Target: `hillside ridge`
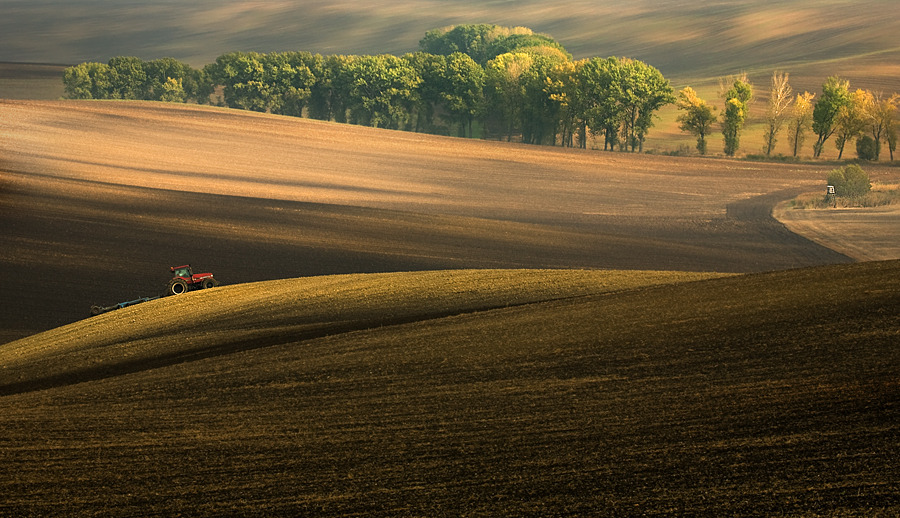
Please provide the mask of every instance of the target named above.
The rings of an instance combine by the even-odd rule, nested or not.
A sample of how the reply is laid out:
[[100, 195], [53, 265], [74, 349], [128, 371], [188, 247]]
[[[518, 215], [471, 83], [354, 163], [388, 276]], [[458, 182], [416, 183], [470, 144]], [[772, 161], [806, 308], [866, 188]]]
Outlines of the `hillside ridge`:
[[0, 346], [0, 396], [9, 395], [104, 379], [197, 360], [369, 329], [415, 323], [451, 316], [621, 291], [662, 283], [667, 284], [713, 278], [721, 274], [695, 274], [679, 272], [654, 272], [539, 270], [446, 270], [442, 271], [328, 276], [277, 280], [222, 287], [156, 300], [94, 317]]

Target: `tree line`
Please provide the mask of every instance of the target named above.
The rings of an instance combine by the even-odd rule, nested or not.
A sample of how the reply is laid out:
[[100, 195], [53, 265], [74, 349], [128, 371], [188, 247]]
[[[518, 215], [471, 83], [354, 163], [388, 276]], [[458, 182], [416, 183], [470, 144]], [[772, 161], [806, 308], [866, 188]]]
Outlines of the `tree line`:
[[510, 28], [481, 24], [430, 30], [420, 42], [420, 51], [403, 55], [324, 55], [305, 52], [230, 52], [198, 70], [171, 58], [143, 62], [135, 57], [115, 57], [107, 63], [82, 63], [64, 71], [65, 96], [75, 99], [134, 99], [208, 103], [212, 97], [227, 107], [402, 130], [524, 141], [528, 143], [586, 147], [588, 132], [602, 137], [607, 149], [641, 150], [658, 108], [675, 101], [671, 86], [657, 69], [641, 61], [617, 57], [574, 60], [557, 41], [526, 28]]
[[[857, 156], [864, 160], [879, 160], [882, 148], [886, 145], [892, 161], [898, 140], [898, 122], [897, 111], [900, 106], [900, 94], [887, 95], [861, 89], [851, 90], [849, 81], [833, 76], [826, 79], [819, 97], [807, 91], [794, 97], [788, 74], [775, 71], [772, 76], [769, 97], [764, 118], [764, 151], [766, 156], [770, 156], [785, 125], [792, 156], [796, 158], [808, 136], [814, 136], [813, 157], [820, 157], [828, 141], [833, 137], [839, 160], [843, 157], [846, 144], [855, 140]], [[740, 137], [753, 95], [753, 88], [746, 75], [721, 81], [719, 94], [726, 103], [720, 121], [724, 140], [724, 153], [732, 157], [738, 149]], [[680, 112], [677, 118], [681, 129], [697, 137], [696, 148], [701, 155], [707, 152], [706, 138], [719, 118], [714, 107], [699, 97], [692, 88], [686, 87], [679, 92], [677, 106]]]
[[[526, 143], [586, 147], [589, 137], [600, 138], [608, 150], [641, 151], [659, 108], [676, 102], [681, 130], [696, 136], [698, 153], [708, 153], [707, 138], [716, 127], [723, 135], [725, 155], [736, 154], [754, 92], [745, 75], [723, 79], [720, 85], [721, 113], [688, 86], [675, 95], [667, 79], [655, 68], [638, 60], [616, 57], [575, 60], [558, 41], [525, 28], [480, 24], [435, 29], [426, 33], [417, 52], [402, 55], [324, 55], [307, 52], [230, 52], [198, 70], [169, 57], [145, 62], [135, 57], [114, 57], [107, 63], [83, 63], [67, 69], [63, 78], [67, 98], [77, 99], [138, 99], [177, 102], [216, 103], [233, 108], [419, 132], [522, 141]], [[787, 74], [774, 73], [765, 119], [765, 154], [771, 154], [780, 135], [785, 131], [795, 157], [809, 134], [815, 135], [814, 154], [818, 158], [832, 136], [841, 156], [847, 143], [856, 139], [859, 156], [877, 160], [885, 143], [893, 156], [897, 140], [896, 110], [900, 96], [886, 97], [863, 90], [850, 91], [848, 81], [829, 77], [819, 98], [807, 92], [793, 97]]]

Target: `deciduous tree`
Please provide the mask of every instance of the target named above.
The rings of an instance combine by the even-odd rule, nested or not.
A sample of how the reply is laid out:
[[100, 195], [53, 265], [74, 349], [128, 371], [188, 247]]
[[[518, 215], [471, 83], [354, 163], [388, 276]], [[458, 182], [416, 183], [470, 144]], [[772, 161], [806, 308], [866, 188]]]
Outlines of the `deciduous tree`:
[[573, 147], [576, 133], [578, 134], [580, 148], [586, 147], [586, 124], [584, 117], [586, 98], [584, 94], [583, 85], [579, 79], [579, 70], [587, 62], [583, 60], [576, 62], [567, 61], [552, 68], [546, 80], [545, 90], [552, 101], [558, 104], [560, 144], [565, 147]]
[[311, 54], [307, 52], [266, 53], [262, 60], [264, 67], [264, 81], [271, 87], [267, 104], [267, 110], [277, 114], [301, 117], [307, 101], [311, 94], [311, 89], [317, 80], [307, 64], [312, 58]]
[[521, 120], [525, 102], [525, 92], [524, 81], [525, 74], [531, 67], [534, 60], [531, 55], [523, 53], [506, 53], [498, 56], [489, 62], [486, 71], [486, 92], [488, 100], [489, 112], [498, 116], [499, 123], [509, 142], [516, 131]]
[[789, 124], [789, 142], [792, 149], [792, 156], [797, 157], [800, 149], [805, 141], [806, 133], [812, 128], [813, 120], [813, 106], [812, 102], [816, 94], [805, 92], [802, 94], [798, 94], [792, 111], [792, 118]]
[[838, 161], [842, 158], [843, 151], [847, 142], [859, 136], [866, 127], [867, 123], [866, 107], [870, 102], [871, 94], [864, 90], [858, 89], [850, 95], [849, 101], [841, 106], [838, 111], [835, 121], [835, 145], [839, 152]]
[[734, 156], [740, 145], [740, 138], [749, 110], [749, 106], [752, 99], [752, 86], [744, 75], [730, 81], [724, 82], [720, 85], [725, 101], [725, 108], [723, 112], [723, 123], [724, 151], [727, 156]]
[[898, 125], [896, 120], [888, 127], [886, 136], [889, 147], [890, 155], [890, 160], [893, 161], [894, 157], [894, 151], [896, 150], [898, 141]]
[[862, 196], [870, 191], [871, 185], [868, 174], [856, 164], [850, 164], [846, 166], [832, 170], [828, 175], [827, 179], [828, 185], [835, 187], [835, 195], [839, 196], [848, 197]]
[[417, 90], [421, 80], [415, 70], [407, 61], [393, 55], [379, 55], [375, 56], [358, 56], [349, 63], [348, 71], [351, 78], [348, 95], [348, 105], [353, 123], [393, 129], [399, 129], [409, 121], [410, 111], [415, 103]]
[[766, 156], [770, 156], [774, 148], [777, 141], [777, 136], [783, 125], [786, 113], [792, 102], [792, 89], [788, 81], [790, 75], [786, 73], [780, 73], [776, 71], [773, 73], [770, 92], [770, 96], [766, 113], [766, 130], [764, 136]]
[[152, 100], [159, 100], [171, 102], [184, 102], [190, 97], [198, 98], [198, 77], [196, 72], [188, 65], [173, 58], [161, 58], [143, 63], [146, 80], [143, 90], [144, 94], [143, 99]]
[[422, 131], [432, 133], [439, 131], [435, 121], [436, 108], [442, 103], [442, 95], [446, 87], [445, 83], [446, 75], [447, 57], [420, 51], [402, 56], [417, 73], [422, 80], [418, 88], [417, 102], [415, 108], [415, 117], [414, 132]]
[[464, 137], [467, 129], [470, 138], [472, 135], [472, 124], [482, 108], [484, 99], [485, 70], [469, 56], [462, 53], [453, 53], [446, 60], [443, 75], [441, 99], [449, 118], [459, 125], [459, 136]]
[[91, 62], [87, 62], [68, 68], [64, 71], [63, 81], [66, 95], [68, 99], [105, 99], [109, 98], [111, 85], [110, 80], [110, 69], [107, 64]]
[[224, 86], [224, 101], [228, 107], [263, 112], [270, 108], [273, 88], [267, 81], [263, 55], [255, 52], [246, 53], [242, 52], [232, 52], [218, 57], [215, 63], [208, 65], [205, 69], [215, 83]]
[[705, 155], [707, 151], [707, 145], [706, 138], [716, 120], [715, 108], [699, 97], [691, 87], [686, 87], [680, 91], [677, 106], [682, 112], [676, 119], [680, 125], [680, 129], [697, 137], [696, 148], [701, 155]]
[[116, 99], [143, 99], [145, 95], [147, 79], [142, 60], [136, 57], [122, 56], [114, 57], [109, 60], [109, 98]]
[[823, 151], [825, 142], [834, 134], [838, 127], [836, 121], [841, 108], [850, 102], [849, 82], [833, 75], [827, 79], [822, 88], [822, 96], [816, 101], [813, 113], [813, 121], [812, 128], [818, 139], [814, 145], [814, 157], [818, 158]]
[[620, 75], [619, 59], [613, 57], [604, 59], [600, 58], [591, 58], [581, 67], [578, 76], [584, 96], [583, 104], [584, 108], [583, 118], [590, 129], [592, 134], [602, 136], [604, 140], [604, 150], [613, 150], [618, 146], [620, 129], [623, 123], [624, 115], [624, 109], [616, 94], [616, 83]]
[[622, 133], [626, 146], [630, 146], [631, 151], [642, 151], [646, 136], [652, 126], [655, 113], [661, 107], [675, 102], [673, 91], [669, 83], [656, 68], [641, 61], [622, 57], [619, 61], [623, 72], [613, 84], [616, 85], [614, 91], [623, 107], [625, 116], [623, 123]]
[[872, 95], [868, 100], [866, 107], [866, 115], [871, 135], [875, 143], [875, 159], [879, 160], [882, 146], [882, 141], [887, 139], [890, 130], [893, 126], [895, 122], [898, 103], [900, 103], [900, 96], [894, 94], [888, 98], [884, 98], [879, 94], [877, 95]]

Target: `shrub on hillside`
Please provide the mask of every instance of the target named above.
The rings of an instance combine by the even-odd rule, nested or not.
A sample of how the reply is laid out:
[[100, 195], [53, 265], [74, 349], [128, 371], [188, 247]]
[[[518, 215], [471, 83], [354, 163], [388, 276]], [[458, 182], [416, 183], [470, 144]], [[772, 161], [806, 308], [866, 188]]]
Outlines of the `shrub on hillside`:
[[873, 161], [878, 159], [878, 144], [874, 138], [866, 135], [858, 138], [857, 141], [856, 146], [858, 158], [861, 160]]
[[857, 164], [849, 164], [847, 166], [833, 170], [828, 174], [827, 181], [829, 185], [834, 186], [836, 196], [847, 197], [856, 197], [865, 195], [870, 191], [871, 185], [868, 175]]

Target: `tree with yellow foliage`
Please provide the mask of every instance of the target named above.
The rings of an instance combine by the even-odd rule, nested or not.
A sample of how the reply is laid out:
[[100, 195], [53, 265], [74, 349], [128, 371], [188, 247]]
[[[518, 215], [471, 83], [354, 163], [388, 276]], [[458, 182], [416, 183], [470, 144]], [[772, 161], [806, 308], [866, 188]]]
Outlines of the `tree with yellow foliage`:
[[805, 91], [803, 94], [798, 94], [795, 100], [792, 112], [793, 117], [789, 124], [789, 133], [788, 138], [794, 157], [797, 157], [800, 149], [805, 141], [806, 133], [812, 129], [813, 121], [813, 100], [816, 95]]
[[701, 99], [691, 87], [686, 87], [679, 92], [679, 99], [677, 102], [677, 108], [683, 112], [677, 117], [676, 121], [680, 123], [680, 129], [697, 137], [697, 143], [696, 148], [701, 155], [705, 155], [707, 150], [707, 144], [705, 138], [709, 133], [713, 124], [716, 120], [715, 107], [711, 106]]

